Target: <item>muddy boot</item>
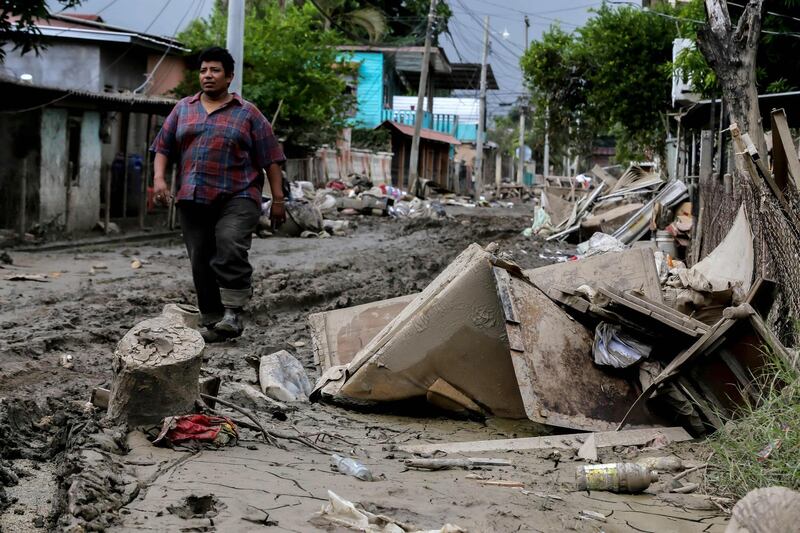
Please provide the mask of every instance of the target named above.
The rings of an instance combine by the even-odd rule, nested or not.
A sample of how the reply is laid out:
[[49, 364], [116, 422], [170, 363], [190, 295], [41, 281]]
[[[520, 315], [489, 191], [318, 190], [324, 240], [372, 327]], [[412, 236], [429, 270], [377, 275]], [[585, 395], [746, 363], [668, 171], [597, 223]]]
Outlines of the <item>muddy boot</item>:
[[214, 326], [214, 332], [227, 339], [241, 336], [244, 328], [243, 322], [241, 316], [242, 312], [242, 308], [225, 308], [225, 312], [221, 321]]
[[214, 343], [222, 342], [228, 339], [219, 333], [220, 332], [215, 331], [214, 326], [209, 326], [204, 330], [200, 332], [202, 337], [207, 344]]

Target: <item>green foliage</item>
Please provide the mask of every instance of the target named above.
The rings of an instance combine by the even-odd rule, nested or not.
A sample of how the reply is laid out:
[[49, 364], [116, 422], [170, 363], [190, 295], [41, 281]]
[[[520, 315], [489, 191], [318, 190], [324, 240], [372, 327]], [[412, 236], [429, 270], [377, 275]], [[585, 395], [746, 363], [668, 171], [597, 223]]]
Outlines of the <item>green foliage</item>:
[[[764, 17], [757, 58], [756, 82], [759, 93], [772, 93], [792, 91], [800, 89], [800, 70], [787, 66], [787, 59], [791, 60], [800, 53], [800, 39], [797, 38], [800, 27], [800, 0], [776, 0], [768, 3]], [[680, 53], [675, 65], [677, 69], [692, 80], [694, 90], [706, 97], [718, 96], [720, 92], [716, 77], [700, 52], [696, 48]], [[695, 39], [701, 21], [705, 19], [705, 12], [702, 0], [692, 0], [680, 14], [685, 19], [679, 22], [681, 36]], [[742, 12], [742, 7], [729, 3], [728, 8], [734, 25]]]
[[773, 486], [784, 486], [796, 490], [800, 489], [800, 390], [800, 373], [786, 362], [771, 355], [772, 365], [759, 378], [759, 403], [745, 407], [737, 420], [729, 422], [709, 440], [709, 445], [714, 454], [710, 457], [707, 478], [709, 489], [721, 495], [738, 499], [754, 488]]
[[[631, 6], [613, 6], [604, 4], [585, 25], [572, 33], [566, 33], [558, 27], [552, 27], [544, 33], [542, 40], [531, 45], [521, 63], [534, 100], [537, 118], [542, 124], [549, 105], [551, 135], [554, 146], [569, 141], [578, 153], [585, 153], [597, 135], [613, 134], [617, 139], [617, 156], [619, 160], [640, 158], [663, 153], [666, 134], [664, 113], [671, 106], [672, 40], [681, 34], [682, 29], [673, 19], [656, 15]], [[685, 7], [673, 8], [666, 4], [653, 8], [664, 15], [681, 17]]]
[[[275, 4], [260, 5], [260, 10], [248, 10], [245, 22], [244, 67], [243, 91], [245, 98], [253, 102], [270, 119], [283, 101], [274, 131], [285, 140], [285, 147], [290, 157], [334, 140], [353, 104], [352, 97], [345, 94], [345, 84], [342, 74], [348, 73], [351, 67], [345, 62], [337, 61], [335, 45], [342, 43], [341, 37], [333, 31], [319, 31], [316, 11], [309, 3], [302, 7], [287, 5], [285, 14], [281, 14]], [[225, 43], [226, 14], [217, 6], [208, 19], [195, 21], [178, 37], [196, 52], [206, 47]], [[197, 71], [190, 71], [178, 90], [179, 95], [193, 94], [199, 90]]]
[[[6, 53], [4, 46], [10, 42], [13, 46], [13, 50], [19, 50], [23, 54], [33, 51], [38, 54], [40, 50], [44, 48], [44, 44], [39, 40], [40, 32], [36, 25], [36, 18], [46, 19], [49, 13], [47, 0], [26, 0], [21, 2], [17, 0], [0, 0], [0, 64], [4, 62]], [[50, 7], [57, 11], [80, 5], [81, 0], [51, 0]], [[18, 17], [16, 21], [12, 22], [10, 17]]]
[[353, 148], [370, 150], [375, 151], [391, 151], [391, 135], [389, 131], [384, 129], [375, 129], [354, 128], [351, 133], [351, 145]]

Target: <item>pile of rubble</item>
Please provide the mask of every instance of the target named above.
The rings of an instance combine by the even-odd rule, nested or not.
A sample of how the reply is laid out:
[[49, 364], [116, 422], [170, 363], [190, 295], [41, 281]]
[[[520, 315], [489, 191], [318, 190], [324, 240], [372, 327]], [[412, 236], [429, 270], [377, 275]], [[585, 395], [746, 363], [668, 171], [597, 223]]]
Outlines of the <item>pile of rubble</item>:
[[[728, 237], [704, 260], [690, 268], [645, 241], [629, 247], [626, 243], [646, 230], [654, 206], [676, 205], [685, 189], [679, 181], [661, 185], [654, 198], [616, 232], [615, 246], [584, 253], [583, 258], [525, 271], [490, 247], [470, 246], [421, 293], [309, 316], [317, 364], [322, 374], [311, 397], [319, 399], [367, 402], [388, 402], [423, 398], [439, 408], [457, 413], [528, 419], [550, 427], [588, 431], [613, 431], [625, 425], [643, 427], [680, 425], [696, 436], [714, 430], [742, 404], [754, 399], [752, 379], [767, 362], [761, 345], [791, 363], [792, 356], [762, 320], [773, 302], [775, 285], [767, 280], [753, 278], [753, 237], [743, 209]], [[591, 202], [576, 202], [570, 217], [577, 226], [582, 206], [597, 201], [599, 194], [590, 193]], [[623, 191], [654, 181], [638, 176]]]

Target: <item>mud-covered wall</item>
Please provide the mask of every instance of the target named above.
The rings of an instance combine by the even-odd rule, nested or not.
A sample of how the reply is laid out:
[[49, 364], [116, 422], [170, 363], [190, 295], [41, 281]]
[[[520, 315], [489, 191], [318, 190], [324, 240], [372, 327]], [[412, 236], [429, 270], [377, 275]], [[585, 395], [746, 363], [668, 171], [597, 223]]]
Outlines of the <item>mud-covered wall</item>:
[[41, 54], [29, 53], [22, 55], [19, 50], [13, 51], [11, 46], [4, 47], [7, 53], [4, 66], [5, 70], [11, 73], [17, 78], [23, 74], [30, 74], [35, 85], [68, 89], [99, 92], [103, 89], [100, 68], [100, 48], [95, 44], [84, 44], [60, 42], [47, 47]]
[[[68, 129], [69, 112], [65, 109], [46, 108], [42, 113], [41, 124], [41, 167], [39, 184], [40, 198], [39, 221], [44, 224], [54, 221], [57, 225], [62, 226], [67, 222], [66, 229], [70, 231], [90, 230], [99, 219], [101, 166], [100, 113], [95, 111], [86, 111], [73, 116], [81, 121], [78, 154], [79, 169], [76, 178], [71, 185], [71, 191], [67, 192], [67, 181], [69, 154]], [[71, 199], [67, 210], [67, 195]]]
[[56, 219], [63, 225], [66, 201], [65, 189], [64, 185], [65, 181], [67, 164], [67, 121], [68, 113], [66, 109], [45, 108], [42, 112], [41, 121], [41, 160], [40, 183], [40, 202], [39, 221], [44, 224]]
[[0, 159], [3, 163], [0, 168], [0, 228], [18, 229], [21, 221], [20, 217], [22, 202], [22, 182], [25, 177], [25, 211], [26, 217], [25, 230], [38, 221], [39, 193], [38, 173], [39, 165], [40, 134], [39, 129], [30, 125], [39, 123], [40, 111], [33, 111], [24, 113], [0, 115]]
[[83, 113], [80, 139], [80, 168], [77, 186], [73, 187], [71, 196], [69, 230], [82, 230], [91, 229], [99, 219], [100, 213], [101, 143], [99, 134], [100, 126], [100, 113], [95, 111], [88, 111]]

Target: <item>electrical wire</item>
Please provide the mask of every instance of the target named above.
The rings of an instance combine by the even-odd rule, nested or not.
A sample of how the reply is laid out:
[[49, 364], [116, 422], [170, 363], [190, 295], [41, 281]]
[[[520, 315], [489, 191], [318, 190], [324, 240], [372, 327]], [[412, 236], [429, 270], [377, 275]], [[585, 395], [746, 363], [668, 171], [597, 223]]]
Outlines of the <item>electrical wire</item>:
[[[86, 81], [83, 85], [75, 89], [69, 89], [63, 95], [45, 103], [19, 110], [5, 111], [0, 111], [0, 114], [19, 114], [45, 108], [61, 101], [78, 92], [83, 90], [89, 85], [99, 79], [124, 58], [134, 47], [135, 43], [131, 42], [128, 46], [113, 62], [108, 65], [95, 76]], [[143, 32], [136, 32], [143, 34], [149, 30], [167, 8], [173, 0], [167, 0], [164, 5]]]

